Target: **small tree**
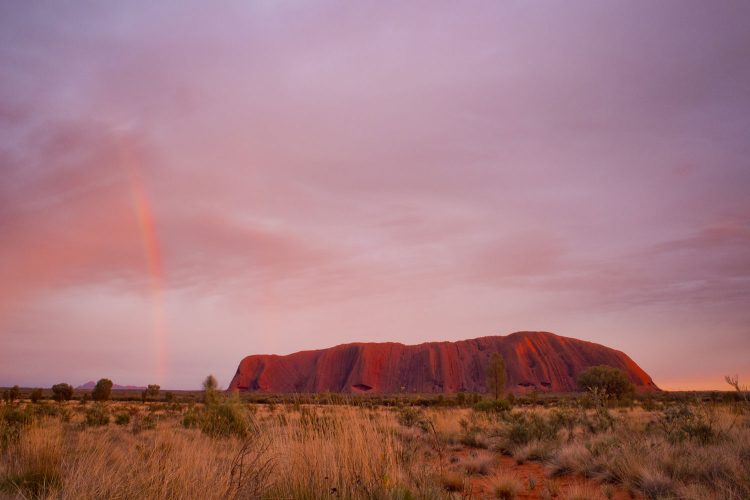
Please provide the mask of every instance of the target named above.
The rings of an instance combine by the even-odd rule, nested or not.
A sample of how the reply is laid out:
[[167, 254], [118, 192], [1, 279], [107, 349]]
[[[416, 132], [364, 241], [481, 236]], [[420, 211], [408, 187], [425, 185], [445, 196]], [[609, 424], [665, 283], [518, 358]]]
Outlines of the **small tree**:
[[490, 392], [494, 394], [495, 399], [497, 400], [504, 394], [507, 377], [504, 360], [502, 356], [499, 352], [494, 352], [491, 357], [486, 373], [487, 381], [487, 386]]
[[460, 406], [461, 406], [465, 405], [466, 401], [466, 394], [463, 392], [458, 392], [456, 396], [456, 404]]
[[18, 385], [14, 385], [9, 391], [9, 400], [11, 403], [15, 401], [16, 400], [20, 399], [20, 388]]
[[53, 398], [57, 402], [67, 401], [71, 399], [73, 395], [73, 387], [66, 383], [60, 383], [52, 386]]
[[217, 390], [218, 384], [216, 378], [211, 374], [206, 377], [203, 383], [204, 397], [204, 403], [209, 404], [217, 402], [218, 398]]
[[745, 401], [746, 403], [750, 403], [750, 398], [748, 395], [748, 387], [740, 385], [739, 380], [739, 375], [732, 376], [725, 376], [725, 381], [731, 386], [735, 389], [739, 397]]
[[160, 392], [160, 385], [156, 384], [149, 384], [147, 390], [146, 389], [147, 396], [155, 400], [159, 398], [158, 397]]
[[102, 378], [97, 382], [92, 392], [92, 399], [96, 401], [106, 401], [110, 399], [113, 384], [111, 380]]
[[41, 400], [43, 396], [42, 389], [40, 388], [36, 388], [32, 390], [30, 395], [30, 399], [32, 403], [37, 403]]
[[590, 391], [595, 391], [618, 399], [634, 391], [634, 387], [626, 372], [620, 369], [605, 365], [591, 366], [578, 375], [578, 383], [583, 390]]

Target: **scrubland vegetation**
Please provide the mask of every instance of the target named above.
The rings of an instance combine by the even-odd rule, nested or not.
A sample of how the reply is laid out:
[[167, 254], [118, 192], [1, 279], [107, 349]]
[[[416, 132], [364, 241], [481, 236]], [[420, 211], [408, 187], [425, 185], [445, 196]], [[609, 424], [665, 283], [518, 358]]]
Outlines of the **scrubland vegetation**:
[[[746, 400], [728, 396], [706, 401], [663, 395], [614, 401], [595, 390], [583, 397], [517, 398], [512, 408], [508, 400], [460, 395], [415, 399], [380, 400], [363, 397], [288, 397], [254, 403], [217, 392], [211, 381], [197, 402], [181, 402], [174, 396], [156, 401], [62, 401], [19, 399], [19, 395], [0, 406], [0, 497], [17, 498], [527, 498], [593, 499], [624, 498], [737, 499], [750, 498], [750, 418]], [[429, 399], [431, 406], [415, 404]]]

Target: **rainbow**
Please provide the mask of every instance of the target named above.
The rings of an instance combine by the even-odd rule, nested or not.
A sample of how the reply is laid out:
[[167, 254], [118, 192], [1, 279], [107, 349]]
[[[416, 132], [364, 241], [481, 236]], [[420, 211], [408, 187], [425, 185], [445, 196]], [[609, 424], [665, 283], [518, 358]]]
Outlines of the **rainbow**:
[[161, 253], [152, 208], [140, 172], [137, 156], [124, 141], [120, 141], [120, 153], [121, 165], [127, 174], [135, 215], [139, 228], [147, 265], [149, 280], [149, 288], [151, 299], [151, 310], [155, 360], [155, 370], [158, 383], [164, 384], [168, 364], [166, 348], [168, 335], [164, 310], [163, 285], [163, 271]]

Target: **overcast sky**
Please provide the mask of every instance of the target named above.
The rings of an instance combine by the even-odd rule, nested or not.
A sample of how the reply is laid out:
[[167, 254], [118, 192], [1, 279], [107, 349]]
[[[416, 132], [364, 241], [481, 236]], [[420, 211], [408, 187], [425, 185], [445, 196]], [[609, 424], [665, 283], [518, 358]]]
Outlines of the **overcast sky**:
[[159, 383], [167, 388], [194, 388], [211, 372], [226, 386], [244, 354], [285, 353], [355, 341], [424, 342], [542, 329], [624, 350], [665, 389], [722, 388], [725, 373], [750, 381], [750, 3], [745, 1], [409, 2], [80, 2], [2, 2], [0, 15], [0, 385], [48, 386], [64, 380], [75, 385], [106, 376], [121, 384]]

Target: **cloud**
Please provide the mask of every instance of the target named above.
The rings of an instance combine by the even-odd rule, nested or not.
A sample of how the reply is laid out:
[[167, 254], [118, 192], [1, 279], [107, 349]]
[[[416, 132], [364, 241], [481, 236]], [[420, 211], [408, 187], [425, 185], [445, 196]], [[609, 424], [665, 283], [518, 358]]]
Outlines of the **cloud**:
[[[509, 325], [573, 325], [572, 336], [600, 336], [600, 318], [619, 317], [600, 340], [615, 343], [637, 331], [664, 332], [665, 318], [704, 325], [722, 316], [726, 339], [747, 325], [748, 283], [748, 131], [750, 127], [747, 4], [613, 3], [577, 8], [569, 5], [483, 4], [469, 10], [452, 4], [241, 4], [219, 8], [190, 3], [155, 5], [139, 2], [113, 6], [31, 4], [4, 10], [0, 18], [0, 170], [0, 278], [11, 285], [0, 291], [0, 309], [15, 316], [1, 325], [16, 354], [23, 352], [25, 335], [41, 335], [48, 325], [33, 321], [47, 307], [74, 311], [59, 328], [70, 342], [85, 344], [78, 331], [86, 308], [60, 299], [71, 294], [100, 309], [101, 328], [141, 311], [152, 282], [139, 214], [139, 195], [149, 204], [159, 246], [167, 306], [191, 347], [199, 328], [212, 330], [226, 345], [251, 351], [264, 343], [262, 329], [272, 329], [279, 349], [292, 350], [312, 330], [319, 345], [345, 340], [356, 331], [410, 340], [487, 334]], [[630, 345], [633, 357], [649, 356], [649, 342]], [[210, 353], [216, 359], [237, 354], [230, 347]], [[699, 333], [691, 332], [685, 344], [700, 345]], [[123, 164], [123, 146], [134, 165]]]

